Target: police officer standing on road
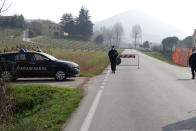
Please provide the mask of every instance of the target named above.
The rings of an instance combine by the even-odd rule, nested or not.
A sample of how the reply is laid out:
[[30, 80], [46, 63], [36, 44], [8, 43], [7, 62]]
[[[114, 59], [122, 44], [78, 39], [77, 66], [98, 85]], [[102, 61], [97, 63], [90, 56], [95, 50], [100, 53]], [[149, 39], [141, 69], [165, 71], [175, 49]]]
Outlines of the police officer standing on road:
[[117, 58], [118, 54], [117, 50], [113, 47], [115, 46], [112, 46], [112, 48], [109, 52], [108, 55], [111, 63], [111, 67], [112, 73], [115, 73], [116, 69]]
[[192, 49], [192, 54], [189, 58], [189, 65], [191, 69], [192, 75], [192, 79], [195, 79], [196, 63], [196, 55], [195, 48]]

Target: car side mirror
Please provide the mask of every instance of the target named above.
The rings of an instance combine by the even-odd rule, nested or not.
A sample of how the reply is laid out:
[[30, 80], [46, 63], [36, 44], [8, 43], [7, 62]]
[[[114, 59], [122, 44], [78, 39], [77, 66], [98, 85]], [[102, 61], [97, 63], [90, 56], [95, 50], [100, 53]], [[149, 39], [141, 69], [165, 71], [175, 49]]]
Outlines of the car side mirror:
[[45, 62], [50, 62], [52, 60], [45, 58], [44, 59]]

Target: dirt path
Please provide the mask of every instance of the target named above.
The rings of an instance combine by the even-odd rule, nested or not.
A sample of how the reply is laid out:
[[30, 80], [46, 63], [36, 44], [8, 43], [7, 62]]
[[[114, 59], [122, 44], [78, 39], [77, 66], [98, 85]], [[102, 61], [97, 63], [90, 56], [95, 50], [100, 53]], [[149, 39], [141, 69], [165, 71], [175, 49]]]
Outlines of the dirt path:
[[64, 81], [55, 81], [55, 79], [51, 78], [20, 78], [15, 81], [10, 83], [11, 84], [21, 85], [22, 83], [22, 85], [25, 84], [44, 84], [48, 85], [61, 87], [76, 88], [83, 84], [84, 83], [88, 80], [88, 77], [77, 77], [73, 78], [70, 78]]

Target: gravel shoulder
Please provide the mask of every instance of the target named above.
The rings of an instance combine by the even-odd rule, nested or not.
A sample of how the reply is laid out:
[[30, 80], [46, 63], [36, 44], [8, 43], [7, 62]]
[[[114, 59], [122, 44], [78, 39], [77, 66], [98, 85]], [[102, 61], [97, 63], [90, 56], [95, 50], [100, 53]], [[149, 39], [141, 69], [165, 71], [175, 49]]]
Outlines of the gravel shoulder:
[[85, 83], [89, 78], [87, 77], [73, 77], [75, 78], [70, 78], [64, 81], [56, 81], [55, 79], [51, 78], [20, 78], [13, 82], [10, 82], [10, 84], [22, 85], [29, 84], [41, 84], [55, 86], [62, 87], [71, 88], [75, 88], [79, 87]]

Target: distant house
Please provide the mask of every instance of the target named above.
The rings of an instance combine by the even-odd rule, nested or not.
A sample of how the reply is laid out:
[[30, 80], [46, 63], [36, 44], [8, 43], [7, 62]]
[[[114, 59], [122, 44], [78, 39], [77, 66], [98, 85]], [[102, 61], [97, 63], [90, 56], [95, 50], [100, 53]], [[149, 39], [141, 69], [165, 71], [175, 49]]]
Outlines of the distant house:
[[50, 35], [52, 35], [57, 38], [61, 36], [61, 31], [59, 25], [55, 24], [53, 24], [51, 25], [48, 26], [49, 31], [48, 29]]
[[14, 18], [13, 16], [0, 16], [0, 27], [11, 27], [13, 24], [13, 22], [12, 22]]
[[2, 24], [12, 21], [12, 19], [15, 17], [11, 16], [0, 16], [0, 24]]
[[12, 19], [14, 17], [12, 16], [0, 16], [0, 21], [8, 21]]

